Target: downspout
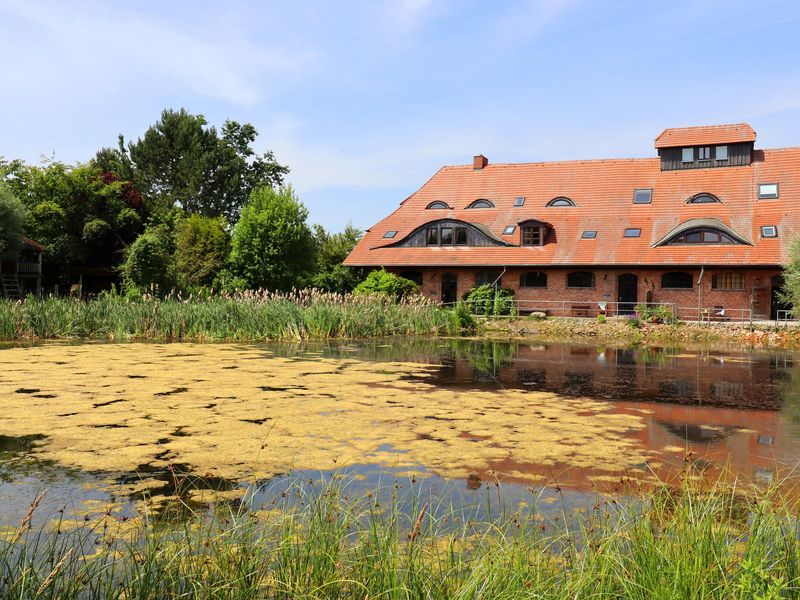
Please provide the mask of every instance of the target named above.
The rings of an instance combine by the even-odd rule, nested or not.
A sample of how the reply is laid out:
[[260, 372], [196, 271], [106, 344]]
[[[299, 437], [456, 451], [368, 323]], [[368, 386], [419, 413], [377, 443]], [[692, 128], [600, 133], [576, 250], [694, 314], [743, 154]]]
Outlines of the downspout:
[[502, 276], [506, 273], [507, 269], [507, 267], [503, 267], [503, 270], [500, 275], [496, 278], [492, 284], [492, 287], [494, 287], [496, 292], [498, 282], [501, 280]]
[[701, 266], [701, 271], [697, 282], [698, 288], [698, 302], [697, 306], [698, 310], [698, 320], [702, 322], [702, 284], [704, 273], [704, 266]]

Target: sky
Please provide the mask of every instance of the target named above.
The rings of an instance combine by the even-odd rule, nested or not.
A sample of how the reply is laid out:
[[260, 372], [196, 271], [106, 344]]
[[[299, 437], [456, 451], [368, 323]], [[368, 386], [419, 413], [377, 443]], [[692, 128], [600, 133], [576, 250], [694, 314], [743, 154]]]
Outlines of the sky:
[[653, 140], [664, 128], [748, 121], [758, 133], [757, 147], [800, 146], [800, 3], [795, 0], [483, 0], [364, 0], [184, 1], [0, 0], [0, 155], [37, 164], [45, 157], [71, 163], [88, 161], [101, 146], [115, 146], [118, 134], [136, 140], [165, 108], [185, 108], [219, 127], [228, 118], [253, 124], [259, 132], [257, 151], [274, 150], [277, 160], [291, 168], [288, 178], [310, 213], [310, 221], [339, 232], [348, 222], [365, 229], [384, 217], [444, 165], [467, 164], [480, 152], [493, 163], [654, 156]]

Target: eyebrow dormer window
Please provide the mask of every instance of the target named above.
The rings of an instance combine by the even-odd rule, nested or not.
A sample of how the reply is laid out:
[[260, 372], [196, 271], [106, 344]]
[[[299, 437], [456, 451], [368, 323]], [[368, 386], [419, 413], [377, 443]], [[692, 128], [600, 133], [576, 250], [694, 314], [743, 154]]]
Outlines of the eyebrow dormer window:
[[698, 204], [719, 203], [721, 202], [719, 198], [711, 194], [705, 193], [700, 193], [692, 197], [687, 200], [687, 204]]
[[576, 206], [574, 202], [570, 199], [566, 197], [558, 197], [553, 199], [546, 204], [547, 207], [572, 207]]
[[435, 201], [428, 204], [429, 205], [425, 208], [429, 210], [432, 209], [447, 209], [451, 208], [444, 202], [440, 201]]
[[691, 229], [672, 239], [667, 243], [672, 244], [736, 244], [741, 243], [720, 230], [710, 228], [698, 228]]
[[490, 200], [484, 199], [478, 199], [471, 203], [467, 208], [470, 209], [483, 209], [494, 208], [495, 206]]

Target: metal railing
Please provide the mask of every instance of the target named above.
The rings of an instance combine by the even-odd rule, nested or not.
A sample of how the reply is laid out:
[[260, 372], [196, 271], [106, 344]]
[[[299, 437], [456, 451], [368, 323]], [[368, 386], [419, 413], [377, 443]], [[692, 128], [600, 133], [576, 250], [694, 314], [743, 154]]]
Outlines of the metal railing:
[[[643, 302], [631, 303], [627, 302], [569, 300], [523, 300], [506, 298], [498, 301], [498, 305], [510, 309], [510, 315], [495, 315], [500, 317], [505, 316], [528, 315], [539, 312], [548, 317], [562, 317], [595, 318], [600, 314], [609, 317], [620, 316], [641, 317], [643, 312], [661, 308], [666, 309], [666, 315], [685, 321], [710, 322], [750, 322], [754, 319], [752, 309], [728, 308], [721, 306], [697, 307], [681, 307], [673, 303]], [[464, 303], [476, 314], [494, 313], [495, 299], [485, 300], [465, 300]], [[452, 306], [458, 303], [442, 303], [443, 306]]]
[[786, 309], [776, 310], [776, 325], [780, 326], [781, 324], [785, 327], [792, 323], [798, 322], [798, 318], [794, 316], [794, 312], [792, 309], [784, 310]]

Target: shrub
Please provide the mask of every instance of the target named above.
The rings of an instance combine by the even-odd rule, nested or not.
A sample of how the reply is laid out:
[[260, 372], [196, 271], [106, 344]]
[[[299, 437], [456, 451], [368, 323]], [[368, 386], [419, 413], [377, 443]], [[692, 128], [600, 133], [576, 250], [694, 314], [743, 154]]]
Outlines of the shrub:
[[601, 324], [605, 323], [606, 321], [606, 316], [602, 314], [599, 314], [597, 317], [597, 322]]
[[417, 284], [412, 281], [389, 272], [383, 269], [370, 272], [367, 278], [356, 286], [353, 293], [357, 295], [374, 294], [384, 294], [396, 299], [402, 298], [416, 294], [419, 290]]
[[121, 268], [124, 289], [128, 293], [138, 294], [155, 288], [163, 294], [171, 288], [173, 281], [171, 275], [169, 245], [165, 232], [158, 227], [147, 231], [138, 237], [130, 247], [126, 259]]
[[458, 302], [452, 309], [453, 326], [457, 331], [466, 332], [476, 331], [477, 326], [477, 322], [470, 312], [468, 306], [463, 302]]
[[674, 323], [676, 319], [672, 312], [671, 308], [665, 305], [652, 305], [640, 304], [636, 306], [636, 314], [643, 322], [661, 323], [665, 323], [669, 324]]
[[501, 288], [495, 289], [491, 284], [484, 284], [471, 290], [465, 298], [466, 302], [474, 314], [479, 314], [487, 316], [499, 316], [515, 314], [514, 298], [514, 294], [513, 290]]

